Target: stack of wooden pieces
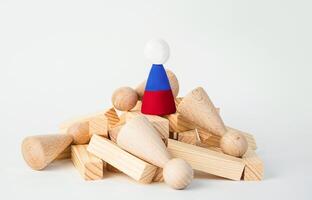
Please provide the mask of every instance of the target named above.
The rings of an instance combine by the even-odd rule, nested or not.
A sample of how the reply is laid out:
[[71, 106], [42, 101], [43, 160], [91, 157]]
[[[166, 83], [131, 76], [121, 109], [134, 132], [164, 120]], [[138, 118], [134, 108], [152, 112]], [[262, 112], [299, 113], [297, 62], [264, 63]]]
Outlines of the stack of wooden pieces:
[[[179, 91], [174, 91], [177, 112], [166, 116], [146, 115], [141, 113], [141, 104], [143, 82], [135, 89], [127, 87], [116, 90], [113, 95], [112, 99], [114, 107], [100, 112], [70, 120], [61, 124], [59, 133], [27, 137], [23, 140], [22, 149], [23, 157], [29, 166], [37, 171], [43, 169], [55, 160], [64, 159], [71, 159], [75, 167], [85, 180], [101, 180], [106, 172], [123, 173], [141, 183], [160, 182], [164, 181], [174, 189], [183, 189], [190, 183], [193, 177], [193, 170], [196, 170], [232, 180], [257, 181], [262, 180], [264, 167], [262, 161], [256, 153], [257, 146], [253, 135], [224, 125], [219, 113], [219, 109], [215, 108], [208, 96], [202, 88], [196, 88], [183, 98], [176, 97]], [[170, 84], [179, 89], [177, 80], [174, 74], [169, 71]], [[115, 109], [119, 110], [118, 115]]]

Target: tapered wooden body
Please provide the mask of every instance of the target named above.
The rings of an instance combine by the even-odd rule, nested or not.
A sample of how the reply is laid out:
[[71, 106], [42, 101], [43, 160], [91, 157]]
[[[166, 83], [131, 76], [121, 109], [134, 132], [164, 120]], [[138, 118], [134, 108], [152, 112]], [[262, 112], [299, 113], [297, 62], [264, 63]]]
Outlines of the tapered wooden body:
[[134, 155], [150, 163], [159, 167], [163, 168], [168, 161], [169, 161], [171, 157], [167, 151], [164, 143], [161, 139], [158, 132], [148, 120], [145, 116], [137, 116], [128, 121], [121, 129], [117, 137], [117, 144], [122, 148]]
[[22, 152], [24, 159], [29, 166], [33, 169], [38, 170], [40, 170], [44, 168], [50, 163], [71, 144], [73, 140], [71, 136], [66, 134], [53, 134], [51, 135], [41, 135], [28, 137], [23, 140], [22, 147]]
[[179, 104], [177, 109], [180, 114], [185, 118], [190, 121], [207, 130], [208, 130], [217, 135], [222, 136], [227, 132], [226, 128], [217, 110], [212, 102], [203, 88], [199, 87], [193, 90], [185, 96]]

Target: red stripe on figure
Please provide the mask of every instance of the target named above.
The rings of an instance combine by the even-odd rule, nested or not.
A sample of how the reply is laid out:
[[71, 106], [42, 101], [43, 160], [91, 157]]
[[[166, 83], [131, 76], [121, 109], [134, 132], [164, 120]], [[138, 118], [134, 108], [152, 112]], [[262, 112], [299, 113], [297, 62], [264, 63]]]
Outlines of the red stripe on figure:
[[176, 112], [176, 108], [174, 98], [171, 90], [155, 91], [149, 91], [145, 90], [142, 101], [142, 106], [141, 111], [143, 114], [160, 115], [166, 115], [171, 114]]

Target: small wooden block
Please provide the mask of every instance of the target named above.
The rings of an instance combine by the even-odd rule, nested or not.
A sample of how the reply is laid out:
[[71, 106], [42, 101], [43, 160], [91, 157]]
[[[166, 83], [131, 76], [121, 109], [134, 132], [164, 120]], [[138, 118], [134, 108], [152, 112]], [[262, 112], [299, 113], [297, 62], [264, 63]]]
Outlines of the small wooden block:
[[91, 136], [95, 134], [98, 135], [100, 135], [104, 137], [108, 138], [108, 133], [109, 125], [108, 118], [104, 115], [106, 114], [102, 114], [97, 116], [92, 117], [89, 121], [89, 133]]
[[75, 123], [80, 122], [85, 122], [90, 120], [90, 119], [99, 115], [102, 115], [106, 112], [99, 112], [91, 114], [90, 114], [78, 117], [65, 121], [64, 122], [60, 124], [59, 128], [60, 130], [64, 130], [66, 133], [66, 131], [69, 127]]
[[136, 180], [142, 183], [149, 183], [153, 180], [157, 167], [154, 166], [142, 160], [123, 150], [111, 141], [103, 137], [97, 135], [93, 135], [87, 149], [89, 152], [97, 156], [114, 167]]
[[166, 119], [162, 117], [154, 115], [146, 115], [139, 112], [126, 112], [125, 111], [124, 116], [125, 121], [132, 119], [134, 117], [141, 115], [145, 116], [149, 121], [150, 122], [151, 122], [154, 127], [159, 133], [163, 139], [169, 138], [169, 121]]
[[163, 182], [164, 181], [163, 174], [163, 169], [158, 167], [156, 171], [155, 175], [153, 179], [153, 182]]
[[103, 172], [104, 164], [102, 160], [93, 155], [87, 151], [87, 146], [89, 145], [72, 145], [71, 148], [72, 156], [71, 154], [72, 160], [72, 161], [74, 165], [81, 175], [85, 180], [95, 180], [102, 179], [103, 177]]
[[174, 114], [163, 116], [169, 120], [169, 128], [170, 132], [182, 132], [194, 129], [197, 127], [192, 123], [187, 120], [178, 113], [174, 113]]
[[245, 165], [242, 160], [242, 159], [223, 154], [218, 152], [197, 146], [192, 145], [184, 143], [170, 139], [168, 139], [168, 144], [167, 148], [169, 152], [174, 157], [181, 158], [187, 161], [191, 165], [193, 169], [201, 171], [212, 174], [218, 176], [234, 180], [240, 180], [242, 176]]
[[250, 149], [249, 148], [243, 157], [243, 162], [246, 164], [243, 176], [243, 180], [248, 181], [259, 181], [263, 179], [264, 171], [264, 166], [263, 162], [255, 152], [254, 150]]
[[178, 133], [178, 141], [190, 144], [196, 145], [199, 141], [198, 142], [198, 137], [196, 129], [188, 131]]
[[107, 111], [106, 111], [104, 115], [107, 117], [108, 121], [108, 129], [110, 129], [116, 125], [114, 124], [117, 124], [120, 120], [115, 109], [116, 108], [111, 108]]
[[71, 146], [67, 147], [61, 154], [59, 154], [55, 160], [57, 160], [70, 159], [71, 157]]
[[119, 122], [119, 118], [114, 108], [110, 108], [109, 110], [95, 113], [69, 120], [64, 122], [60, 125], [60, 129], [62, 133], [66, 133], [67, 129], [72, 125], [75, 123], [80, 122], [89, 122], [89, 134], [91, 135], [96, 134], [101, 135], [105, 137], [108, 137], [108, 130], [117, 123]]

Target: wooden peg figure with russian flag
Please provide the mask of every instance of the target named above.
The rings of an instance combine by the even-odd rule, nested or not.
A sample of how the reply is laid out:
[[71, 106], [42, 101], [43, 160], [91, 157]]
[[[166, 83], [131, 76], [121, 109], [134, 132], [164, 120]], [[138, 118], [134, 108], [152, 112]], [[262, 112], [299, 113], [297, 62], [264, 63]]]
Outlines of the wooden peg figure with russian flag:
[[142, 106], [141, 111], [143, 114], [156, 115], [161, 115], [159, 116], [171, 114], [176, 112], [176, 108], [174, 98], [166, 72], [164, 68], [163, 64], [168, 60], [170, 52], [169, 46], [165, 40], [159, 39], [153, 39], [146, 44], [144, 51], [146, 57], [152, 64], [152, 65], [146, 84], [144, 94], [142, 100]]

